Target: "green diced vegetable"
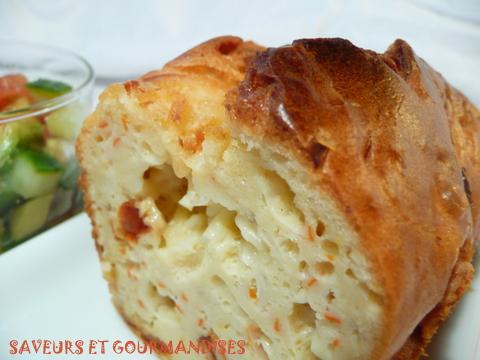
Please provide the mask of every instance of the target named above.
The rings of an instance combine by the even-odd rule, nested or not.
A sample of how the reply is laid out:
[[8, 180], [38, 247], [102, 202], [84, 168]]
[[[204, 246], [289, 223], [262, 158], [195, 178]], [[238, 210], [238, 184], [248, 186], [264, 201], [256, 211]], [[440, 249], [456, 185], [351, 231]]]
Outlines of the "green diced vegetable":
[[42, 228], [47, 218], [51, 202], [53, 198], [53, 194], [49, 194], [29, 201], [15, 209], [12, 214], [10, 222], [10, 232], [12, 240], [19, 241], [36, 232]]
[[13, 135], [19, 144], [26, 144], [31, 142], [42, 138], [43, 133], [44, 129], [44, 125], [36, 118], [26, 118], [4, 125], [12, 129], [11, 130]]
[[4, 216], [8, 211], [22, 203], [23, 199], [23, 197], [16, 193], [12, 191], [6, 190], [7, 191], [0, 192], [0, 215]]
[[28, 118], [1, 125], [0, 126], [0, 168], [2, 167], [10, 160], [14, 150], [20, 144], [27, 144], [38, 141], [41, 141], [44, 129], [44, 126], [35, 118]]
[[0, 168], [2, 168], [8, 163], [11, 158], [14, 149], [18, 142], [18, 141], [14, 136], [12, 131], [8, 124], [4, 124], [6, 125], [0, 126]]
[[39, 79], [32, 82], [27, 83], [27, 87], [30, 91], [36, 100], [44, 100], [51, 99], [72, 91], [72, 87], [69, 85], [59, 81], [55, 81], [46, 79]]
[[45, 121], [50, 135], [58, 137], [69, 140], [74, 140], [77, 135], [82, 122], [81, 116], [81, 112], [74, 106], [68, 106], [54, 111], [46, 117]]
[[12, 168], [10, 172], [8, 182], [10, 189], [16, 192], [26, 198], [31, 198], [47, 194], [54, 191], [57, 186], [63, 170], [62, 166], [56, 159], [44, 152], [30, 149], [23, 149], [18, 152], [14, 158]]
[[[42, 116], [25, 118], [0, 125], [0, 253], [9, 249], [38, 232], [48, 224], [50, 225], [75, 211], [81, 203], [80, 192], [76, 185], [79, 174], [79, 167], [74, 155], [74, 141], [82, 123], [84, 110], [79, 103], [73, 103]], [[40, 79], [27, 83], [24, 75], [19, 75], [21, 89], [6, 101], [2, 102], [1, 119], [28, 113], [30, 107], [40, 101], [45, 101], [46, 105], [54, 104], [50, 100], [70, 92], [74, 89], [69, 85], [59, 81]]]
[[59, 161], [63, 163], [67, 162], [74, 154], [74, 143], [63, 139], [50, 137], [51, 138], [46, 139], [45, 147], [45, 151], [50, 155], [57, 159]]
[[21, 149], [16, 157], [25, 159], [30, 162], [37, 171], [42, 172], [57, 172], [63, 170], [63, 167], [61, 163], [53, 157], [42, 151], [34, 149], [25, 149]]

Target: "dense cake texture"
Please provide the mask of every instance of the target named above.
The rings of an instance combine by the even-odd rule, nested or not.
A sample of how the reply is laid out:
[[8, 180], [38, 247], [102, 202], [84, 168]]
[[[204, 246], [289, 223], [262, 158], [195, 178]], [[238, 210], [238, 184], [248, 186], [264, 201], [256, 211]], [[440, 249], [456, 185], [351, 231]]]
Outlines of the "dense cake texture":
[[235, 37], [218, 37], [200, 45], [140, 79], [109, 86], [101, 96], [96, 111], [86, 120], [76, 147], [83, 171], [81, 180], [104, 275], [109, 284], [114, 304], [128, 323], [145, 339], [166, 341], [245, 340], [245, 354], [174, 354], [172, 359], [355, 360], [417, 359], [423, 355], [431, 338], [470, 284], [473, 272], [471, 262], [480, 227], [480, 116], [478, 110], [412, 51], [406, 42], [398, 40], [383, 54], [361, 49], [342, 39], [311, 39], [294, 41], [292, 45], [267, 49]]

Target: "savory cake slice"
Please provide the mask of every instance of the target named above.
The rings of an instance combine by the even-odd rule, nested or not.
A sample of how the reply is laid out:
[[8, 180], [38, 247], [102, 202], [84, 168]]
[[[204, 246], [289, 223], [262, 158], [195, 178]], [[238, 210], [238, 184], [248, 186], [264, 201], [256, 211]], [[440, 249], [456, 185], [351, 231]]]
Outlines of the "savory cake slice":
[[207, 41], [159, 69], [136, 80], [107, 87], [96, 110], [85, 123], [77, 145], [86, 204], [105, 277], [109, 283], [114, 303], [127, 322], [146, 338], [175, 342], [203, 339], [246, 340], [245, 354], [189, 354], [183, 358], [337, 360], [416, 359], [422, 355], [428, 342], [470, 283], [473, 271], [471, 260], [479, 228], [480, 119], [478, 110], [413, 53], [407, 43], [397, 40], [384, 55], [361, 49], [342, 39], [300, 40], [281, 48], [267, 49], [232, 36]]

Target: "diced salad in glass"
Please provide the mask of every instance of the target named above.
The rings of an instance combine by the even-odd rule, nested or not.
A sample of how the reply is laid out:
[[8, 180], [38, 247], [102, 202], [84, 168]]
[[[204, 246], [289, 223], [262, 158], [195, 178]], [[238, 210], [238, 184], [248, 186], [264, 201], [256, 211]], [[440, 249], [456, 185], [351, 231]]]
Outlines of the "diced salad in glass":
[[81, 196], [77, 184], [79, 169], [74, 156], [75, 139], [86, 111], [79, 102], [72, 102], [40, 115], [8, 121], [9, 116], [40, 102], [45, 102], [71, 92], [72, 88], [69, 84], [48, 79], [28, 79], [21, 74], [11, 74], [0, 77], [0, 253], [5, 251], [49, 226], [53, 225], [81, 210]]

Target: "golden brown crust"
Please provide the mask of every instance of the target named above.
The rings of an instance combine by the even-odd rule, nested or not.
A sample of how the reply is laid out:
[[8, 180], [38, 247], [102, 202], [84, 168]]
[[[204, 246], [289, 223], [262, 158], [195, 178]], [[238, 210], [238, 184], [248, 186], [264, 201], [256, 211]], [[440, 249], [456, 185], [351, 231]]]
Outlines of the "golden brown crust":
[[473, 242], [466, 242], [462, 248], [460, 257], [455, 266], [451, 276], [447, 290], [441, 302], [428, 314], [425, 317], [410, 336], [402, 347], [391, 360], [414, 360], [427, 355], [427, 347], [433, 337], [443, 322], [447, 319], [454, 307], [468, 288], [472, 280], [474, 270], [471, 263], [474, 251]]
[[[456, 154], [461, 165], [465, 192], [471, 205], [473, 228], [473, 242], [478, 241], [479, 235], [479, 220], [480, 186], [479, 182], [480, 176], [479, 140], [480, 136], [480, 116], [478, 110], [460, 93], [446, 83], [442, 76], [431, 68], [421, 59], [415, 56], [411, 48], [405, 42], [397, 40], [386, 53], [384, 58], [391, 67], [420, 95], [426, 96], [425, 87], [432, 87], [441, 94], [442, 102], [448, 118], [452, 141]], [[471, 264], [475, 248], [472, 241], [467, 241], [463, 246], [459, 257], [452, 272], [448, 287], [442, 300], [421, 322], [402, 348], [395, 356], [393, 360], [417, 359], [426, 354], [426, 347], [444, 320], [446, 320], [453, 308], [467, 289], [472, 279], [474, 270]], [[405, 59], [414, 59], [415, 61], [405, 61]]]
[[184, 53], [168, 63], [160, 70], [150, 72], [142, 76], [139, 81], [155, 81], [171, 75], [190, 75], [195, 74], [220, 79], [224, 86], [233, 87], [242, 79], [249, 61], [263, 48], [255, 43], [244, 41], [240, 38], [231, 36], [224, 36], [209, 40]]
[[421, 320], [426, 318], [396, 359], [416, 358], [422, 353], [436, 329], [469, 283], [472, 275], [471, 259], [473, 239], [478, 236], [479, 170], [479, 112], [425, 63], [416, 57], [406, 42], [398, 41], [383, 55], [360, 49], [343, 39], [296, 40], [291, 46], [267, 50], [255, 59], [239, 87], [228, 96], [227, 105], [237, 126], [254, 138], [261, 138], [299, 157], [311, 170], [312, 179], [335, 199], [357, 232], [385, 294], [384, 338], [377, 345], [375, 358], [386, 358], [394, 355]]

